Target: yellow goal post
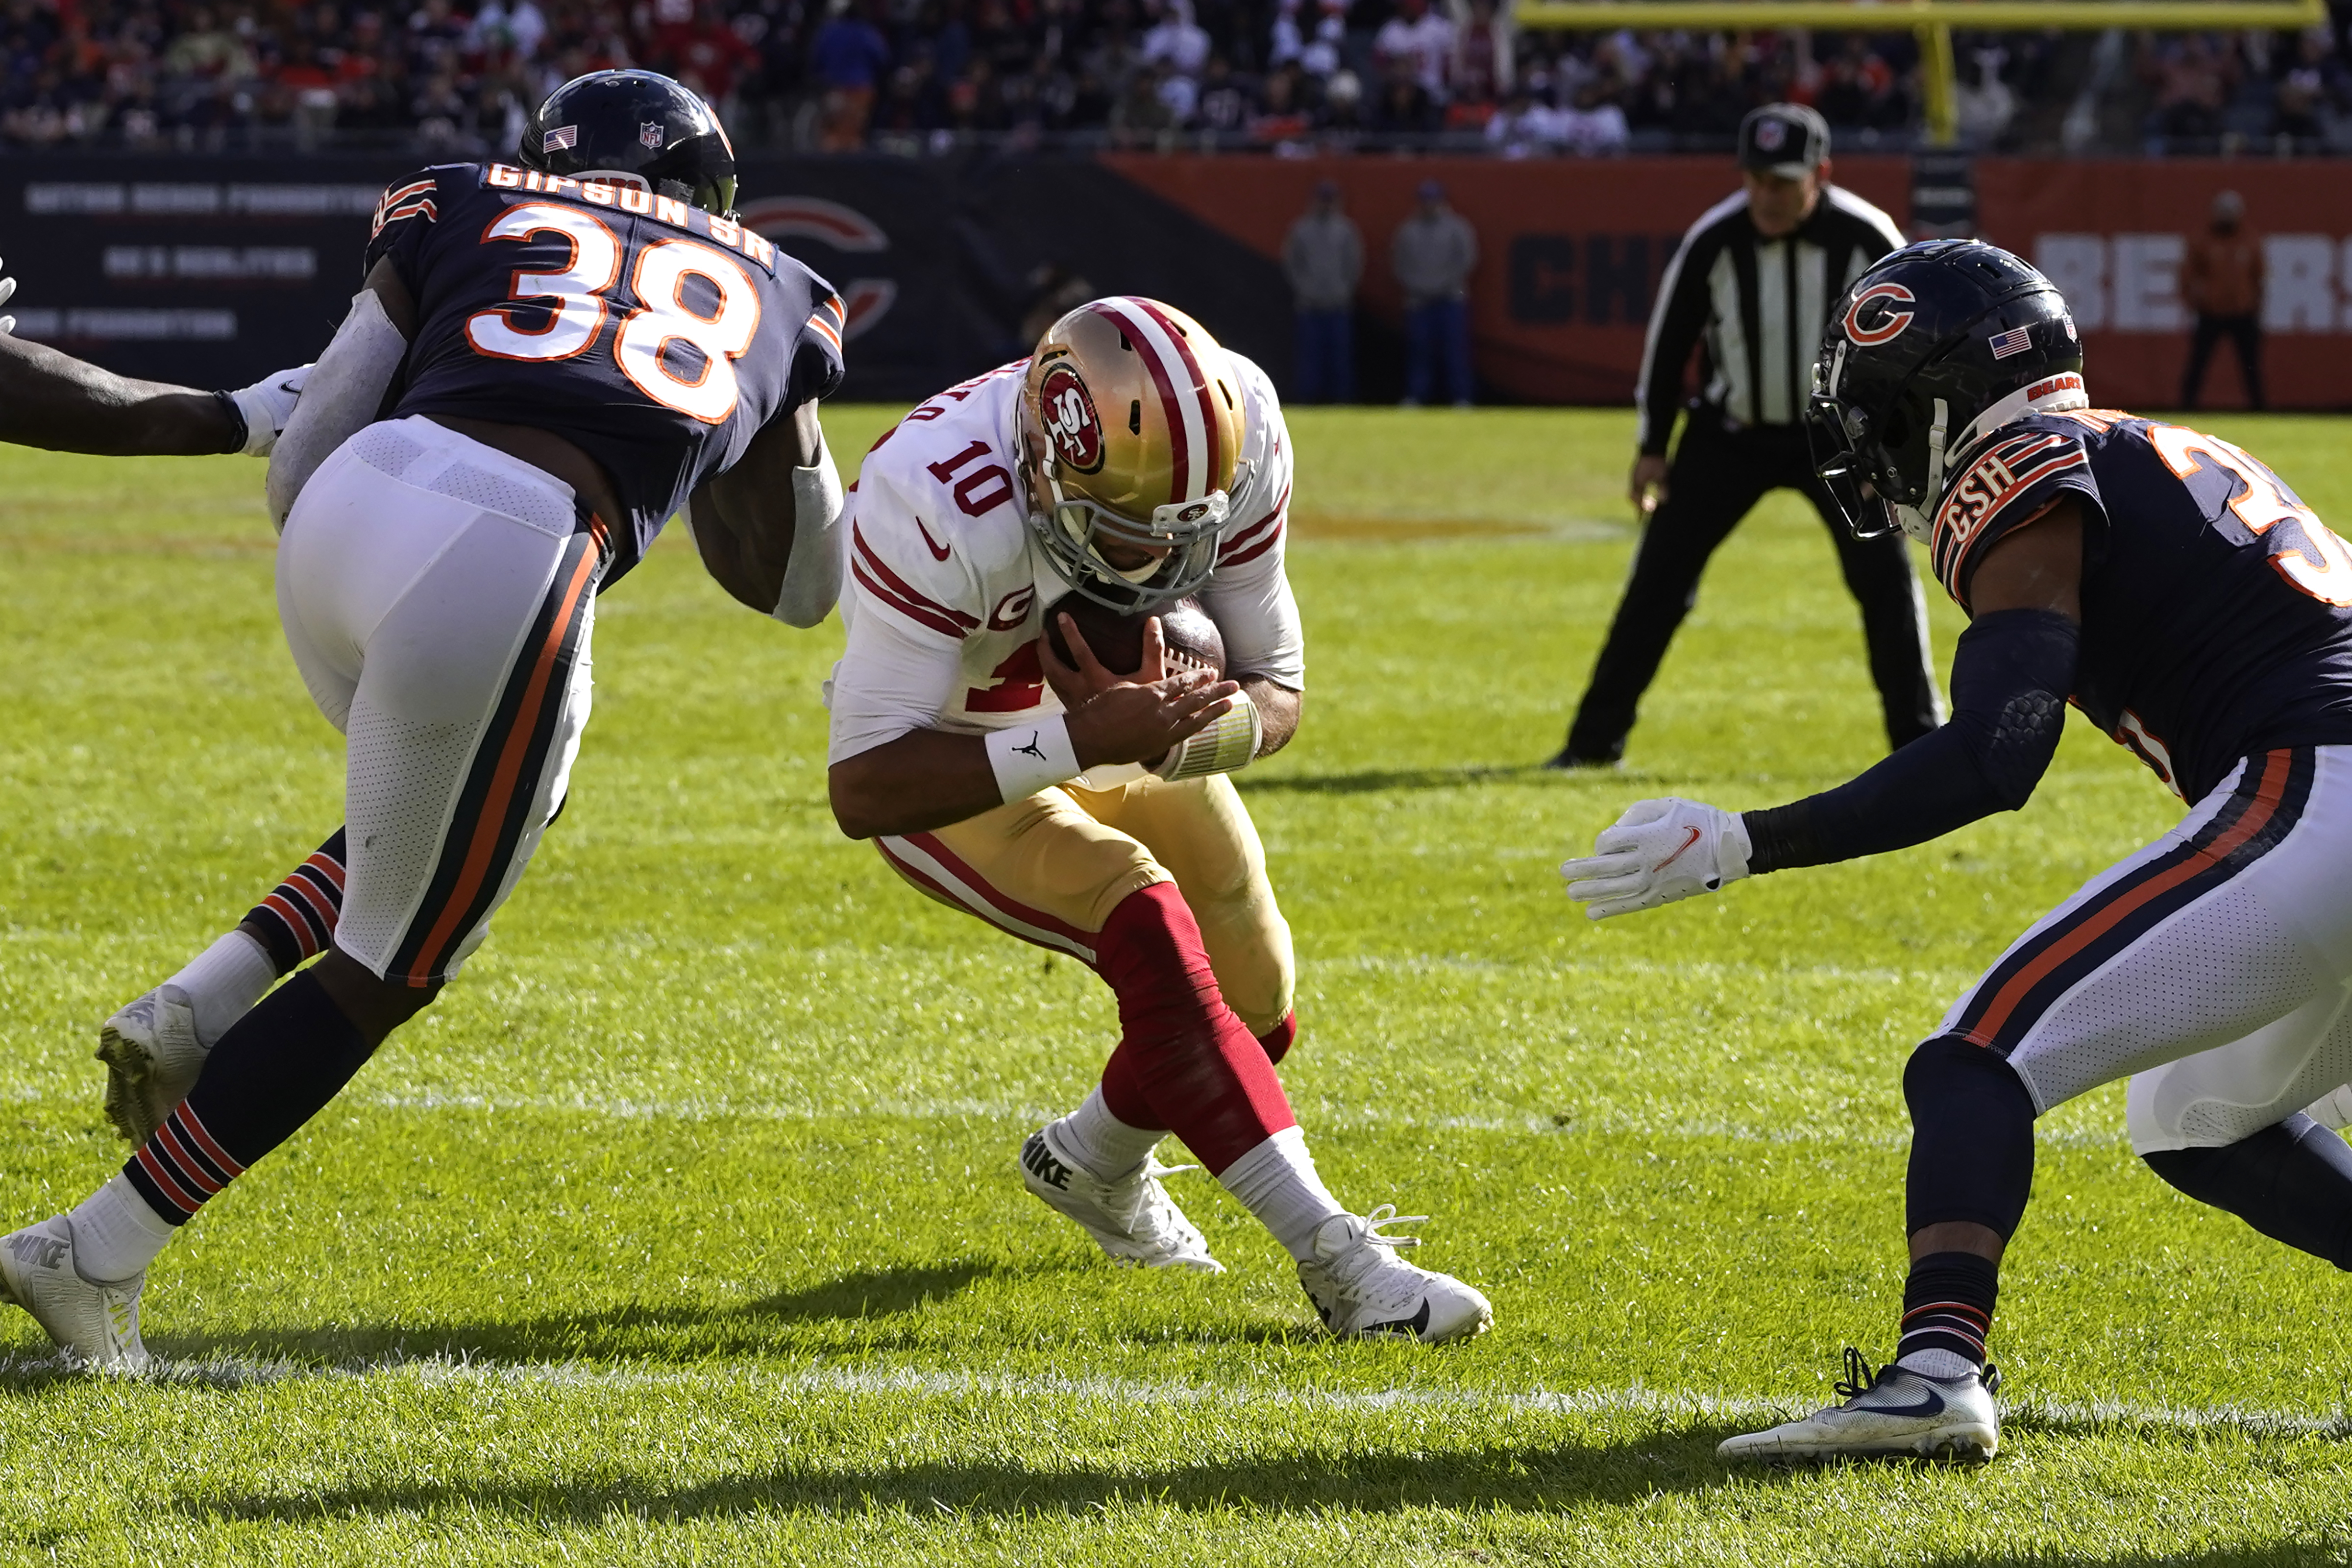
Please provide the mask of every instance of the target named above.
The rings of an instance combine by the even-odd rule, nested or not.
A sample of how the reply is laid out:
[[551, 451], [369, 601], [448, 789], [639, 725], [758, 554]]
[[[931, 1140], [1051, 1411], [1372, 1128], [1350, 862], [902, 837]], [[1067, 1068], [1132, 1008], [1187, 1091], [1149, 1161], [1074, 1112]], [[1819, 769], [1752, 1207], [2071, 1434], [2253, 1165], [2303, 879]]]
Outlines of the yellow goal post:
[[1920, 45], [1929, 141], [1946, 145], [1955, 139], [1957, 125], [1956, 70], [1952, 43], [1953, 29], [2103, 31], [2111, 28], [2169, 31], [2285, 30], [2328, 24], [2326, 0], [1519, 0], [1513, 13], [1520, 28], [1591, 31], [1756, 30], [1799, 28], [1876, 32], [1911, 30]]

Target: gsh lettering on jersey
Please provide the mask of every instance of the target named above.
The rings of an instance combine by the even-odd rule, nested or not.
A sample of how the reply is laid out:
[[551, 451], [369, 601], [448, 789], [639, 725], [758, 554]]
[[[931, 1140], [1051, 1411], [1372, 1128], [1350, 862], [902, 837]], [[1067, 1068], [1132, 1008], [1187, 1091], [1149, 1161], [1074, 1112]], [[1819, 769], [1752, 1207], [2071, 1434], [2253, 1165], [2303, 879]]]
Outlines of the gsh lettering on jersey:
[[629, 569], [696, 485], [731, 466], [767, 421], [839, 385], [843, 307], [829, 285], [739, 223], [628, 182], [572, 178], [494, 163], [437, 166], [393, 184], [378, 210], [365, 263], [389, 258], [418, 305], [419, 323], [405, 366], [405, 384], [390, 416], [447, 415], [537, 426], [567, 437], [599, 459], [629, 516], [611, 521], [614, 550], [607, 584]]

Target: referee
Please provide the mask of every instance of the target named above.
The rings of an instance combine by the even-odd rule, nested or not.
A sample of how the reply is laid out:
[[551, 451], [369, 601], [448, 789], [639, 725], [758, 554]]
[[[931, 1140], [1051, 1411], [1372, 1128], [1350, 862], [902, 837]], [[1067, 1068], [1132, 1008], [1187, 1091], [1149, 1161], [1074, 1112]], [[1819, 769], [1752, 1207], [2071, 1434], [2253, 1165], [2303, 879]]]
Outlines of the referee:
[[[1612, 764], [1622, 757], [1639, 702], [1695, 596], [1707, 558], [1768, 490], [1796, 488], [1811, 499], [1835, 542], [1847, 586], [1861, 605], [1873, 679], [1880, 692], [1890, 745], [1897, 748], [1942, 722], [1941, 701], [1927, 664], [1924, 605], [1902, 535], [1856, 542], [1813, 475], [1802, 420], [1827, 308], [1868, 265], [1905, 243], [1887, 214], [1831, 184], [1827, 124], [1811, 107], [1774, 103], [1749, 112], [1739, 128], [1738, 149], [1744, 188], [1706, 211], [1687, 232], [1665, 271], [1645, 343], [1639, 387], [1638, 454], [1631, 473], [1632, 499], [1647, 523], [1622, 599], [1562, 750], [1548, 765], [1561, 768]], [[1666, 454], [1692, 350], [1704, 341], [1704, 382], [1670, 465]]]

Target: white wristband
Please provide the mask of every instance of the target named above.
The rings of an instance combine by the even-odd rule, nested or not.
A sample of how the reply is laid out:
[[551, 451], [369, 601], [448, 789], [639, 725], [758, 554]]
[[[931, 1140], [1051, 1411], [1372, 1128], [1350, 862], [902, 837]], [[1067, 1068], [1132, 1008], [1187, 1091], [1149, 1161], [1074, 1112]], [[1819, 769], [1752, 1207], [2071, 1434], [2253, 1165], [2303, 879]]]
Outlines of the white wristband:
[[1018, 801], [1076, 777], [1081, 771], [1064, 715], [1055, 714], [1033, 725], [1022, 725], [991, 731], [984, 737], [990, 762], [1004, 803]]
[[1263, 720], [1254, 703], [1245, 693], [1233, 698], [1233, 705], [1215, 721], [1170, 751], [1153, 769], [1165, 780], [1172, 782], [1239, 770], [1255, 759], [1264, 739]]

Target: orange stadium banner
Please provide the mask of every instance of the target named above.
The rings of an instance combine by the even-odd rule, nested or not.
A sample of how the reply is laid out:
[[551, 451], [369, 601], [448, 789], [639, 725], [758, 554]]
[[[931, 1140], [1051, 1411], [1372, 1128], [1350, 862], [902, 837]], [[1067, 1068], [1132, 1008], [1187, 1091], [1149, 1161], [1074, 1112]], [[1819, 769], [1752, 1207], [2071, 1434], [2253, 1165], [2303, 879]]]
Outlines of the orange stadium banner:
[[[1367, 239], [1366, 306], [1375, 319], [1398, 320], [1402, 306], [1386, 273], [1385, 244], [1424, 180], [1436, 179], [1479, 233], [1483, 256], [1473, 286], [1472, 316], [1478, 374], [1499, 394], [1533, 402], [1629, 402], [1654, 290], [1683, 228], [1734, 187], [1732, 170], [1715, 159], [1531, 160], [1264, 160], [1124, 154], [1106, 160], [1126, 178], [1270, 259], [1319, 179], [1336, 180]], [[2266, 368], [2274, 406], [2352, 407], [2352, 161], [2080, 161], [1982, 159], [1973, 166], [1980, 232], [2037, 262], [2068, 291], [2084, 331], [2095, 397], [2120, 405], [2162, 408], [2177, 403], [2191, 321], [2179, 288], [2183, 252], [2218, 191], [2239, 190], [2268, 258]], [[1908, 225], [1911, 171], [1907, 158], [1839, 158], [1838, 180]], [[2208, 405], [2232, 407], [2242, 398], [2234, 357], [2225, 349], [2208, 377]]]
[[[1322, 178], [1338, 182], [1368, 244], [1360, 362], [1367, 396], [1395, 395], [1401, 384], [1400, 300], [1389, 275], [1388, 241], [1424, 180], [1436, 179], [1478, 230], [1482, 252], [1471, 299], [1477, 365], [1486, 395], [1516, 401], [1627, 405], [1659, 279], [1684, 229], [1736, 185], [1727, 159], [1313, 158], [1125, 154], [746, 159], [746, 220], [831, 279], [849, 301], [848, 397], [913, 400], [1025, 352], [1021, 336], [1045, 279], [1083, 278], [1096, 291], [1152, 293], [1189, 310], [1288, 386], [1295, 331], [1278, 257], [1284, 235]], [[152, 159], [40, 153], [0, 168], [0, 247], [23, 288], [11, 306], [23, 335], [61, 344], [131, 375], [233, 385], [317, 354], [348, 304], [378, 193], [410, 166], [403, 158]], [[2189, 324], [2179, 281], [2187, 246], [2220, 190], [2238, 190], [2266, 253], [2266, 371], [2274, 405], [2314, 409], [2352, 405], [2352, 160], [1977, 161], [1971, 174], [1981, 232], [2036, 261], [2068, 291], [2086, 335], [2093, 395], [2108, 404], [2160, 410], [2177, 404]], [[1907, 224], [1915, 168], [1903, 157], [1839, 158], [1839, 180]], [[2234, 407], [2242, 397], [2234, 355], [2224, 351], [2208, 380], [2210, 405]]]

